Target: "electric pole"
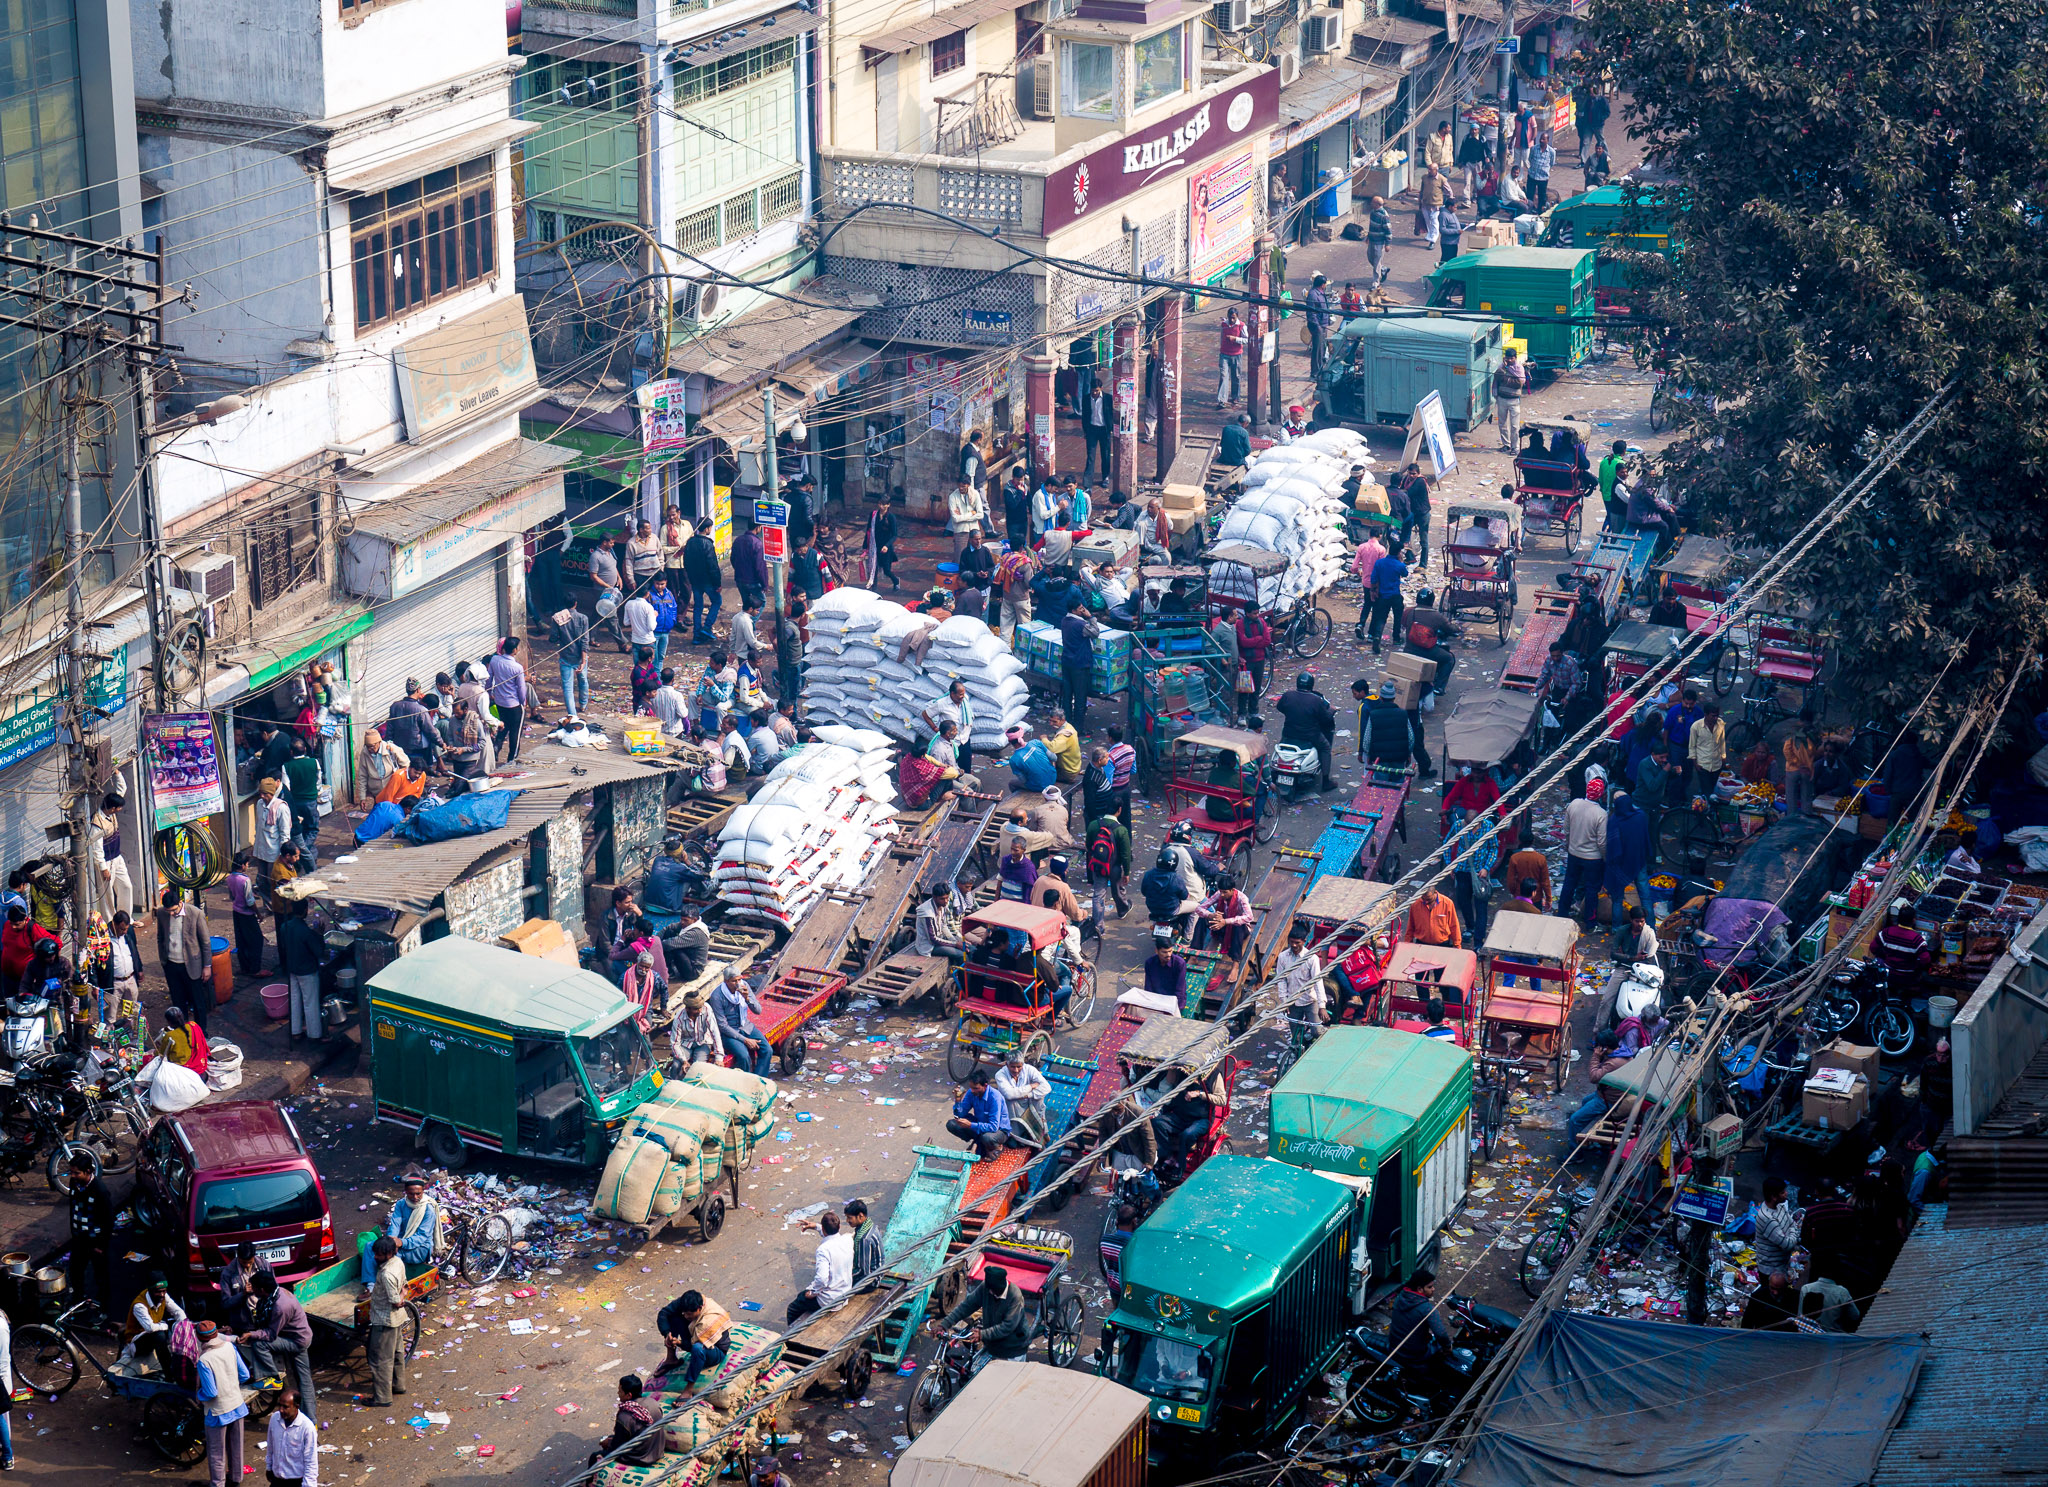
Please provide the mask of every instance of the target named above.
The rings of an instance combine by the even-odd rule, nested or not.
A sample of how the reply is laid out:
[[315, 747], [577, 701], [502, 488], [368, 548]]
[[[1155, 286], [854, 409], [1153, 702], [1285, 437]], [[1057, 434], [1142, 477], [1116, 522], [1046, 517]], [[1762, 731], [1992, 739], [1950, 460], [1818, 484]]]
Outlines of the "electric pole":
[[[762, 467], [764, 500], [779, 501], [780, 493], [775, 420], [774, 385], [771, 379], [763, 388], [764, 444]], [[782, 630], [785, 620], [784, 593], [787, 556], [768, 561], [769, 594], [768, 601], [779, 661], [782, 647]], [[789, 532], [786, 524], [781, 530], [784, 554], [788, 552]], [[757, 534], [766, 529], [756, 520]]]

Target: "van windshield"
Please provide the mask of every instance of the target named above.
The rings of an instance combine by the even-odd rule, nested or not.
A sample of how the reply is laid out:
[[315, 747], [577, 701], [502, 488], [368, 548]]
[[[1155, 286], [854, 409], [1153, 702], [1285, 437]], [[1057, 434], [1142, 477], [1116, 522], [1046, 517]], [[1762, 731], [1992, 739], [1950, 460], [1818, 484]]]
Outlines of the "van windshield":
[[303, 1168], [223, 1179], [205, 1183], [197, 1192], [195, 1228], [203, 1236], [319, 1222], [323, 1215], [322, 1199], [312, 1174]]
[[595, 1096], [600, 1102], [628, 1088], [647, 1072], [653, 1058], [647, 1037], [630, 1018], [593, 1037], [577, 1040], [577, 1052]]
[[1209, 1351], [1196, 1345], [1150, 1334], [1119, 1329], [1113, 1345], [1113, 1375], [1117, 1381], [1137, 1391], [1159, 1399], [1195, 1404], [1202, 1404], [1208, 1396], [1215, 1362]]

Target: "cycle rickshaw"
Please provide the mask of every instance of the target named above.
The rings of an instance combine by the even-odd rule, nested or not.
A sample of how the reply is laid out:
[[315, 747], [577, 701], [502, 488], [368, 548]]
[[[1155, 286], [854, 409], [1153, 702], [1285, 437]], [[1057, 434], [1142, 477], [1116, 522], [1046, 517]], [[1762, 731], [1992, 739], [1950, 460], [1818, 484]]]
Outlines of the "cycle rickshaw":
[[1444, 579], [1438, 605], [1452, 618], [1476, 609], [1492, 614], [1501, 643], [1505, 644], [1511, 629], [1518, 596], [1514, 562], [1522, 540], [1522, 508], [1507, 501], [1469, 499], [1448, 504], [1442, 550]]
[[1273, 797], [1271, 776], [1263, 763], [1270, 745], [1264, 734], [1205, 724], [1175, 738], [1166, 760], [1167, 776], [1164, 791], [1170, 825], [1186, 822], [1193, 829], [1198, 847], [1211, 859], [1235, 870], [1243, 881], [1253, 844], [1269, 842], [1278, 830], [1278, 813]]
[[983, 936], [955, 971], [957, 1024], [948, 1048], [948, 1072], [956, 1081], [965, 1079], [984, 1058], [999, 1063], [1020, 1048], [1027, 1062], [1038, 1064], [1053, 1051], [1052, 1032], [1062, 1015], [1084, 1021], [1094, 1002], [1094, 971], [1064, 944], [1069, 921], [1060, 910], [999, 899], [965, 917], [963, 928], [971, 943], [977, 929]]
[[[1584, 525], [1583, 503], [1595, 488], [1583, 464], [1594, 435], [1591, 426], [1579, 420], [1525, 420], [1521, 426], [1525, 435], [1532, 430], [1546, 433], [1546, 453], [1518, 449], [1514, 457], [1516, 502], [1522, 509], [1525, 532], [1562, 537], [1567, 552], [1577, 549]], [[1548, 451], [1560, 443], [1556, 436], [1563, 432], [1565, 449], [1554, 455]]]
[[[980, 1283], [988, 1266], [998, 1266], [1023, 1295], [1032, 1343], [1044, 1338], [1047, 1358], [1055, 1368], [1068, 1368], [1079, 1354], [1085, 1317], [1083, 1300], [1067, 1275], [1073, 1249], [1073, 1237], [1057, 1229], [1027, 1225], [1006, 1232], [990, 1242], [969, 1261], [963, 1275], [963, 1287]], [[919, 1436], [978, 1372], [981, 1349], [963, 1332], [953, 1332], [925, 1363], [912, 1385], [905, 1421], [911, 1438]]]

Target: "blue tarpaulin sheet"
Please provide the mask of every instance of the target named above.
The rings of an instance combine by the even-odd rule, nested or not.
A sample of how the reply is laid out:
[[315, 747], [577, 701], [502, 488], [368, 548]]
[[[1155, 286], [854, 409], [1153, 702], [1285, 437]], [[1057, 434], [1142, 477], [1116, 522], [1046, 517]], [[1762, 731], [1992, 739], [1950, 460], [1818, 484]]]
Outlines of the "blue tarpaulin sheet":
[[506, 825], [510, 806], [520, 792], [512, 790], [490, 790], [463, 796], [437, 806], [415, 812], [395, 833], [418, 845], [427, 845], [499, 829]]
[[1927, 1346], [1918, 1336], [1776, 1333], [1554, 1314], [1508, 1383], [1455, 1480], [1459, 1487], [1815, 1487], [1852, 1487], [1869, 1481], [1881, 1451], [1913, 1391]]

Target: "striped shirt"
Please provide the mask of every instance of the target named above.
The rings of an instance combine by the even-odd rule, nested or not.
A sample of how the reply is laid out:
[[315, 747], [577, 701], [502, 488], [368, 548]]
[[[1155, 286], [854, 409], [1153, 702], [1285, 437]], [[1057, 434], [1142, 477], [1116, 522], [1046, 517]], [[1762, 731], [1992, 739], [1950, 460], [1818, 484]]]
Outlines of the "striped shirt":
[[1119, 742], [1110, 745], [1107, 751], [1109, 764], [1112, 772], [1111, 788], [1120, 791], [1129, 789], [1137, 758], [1134, 748], [1127, 743]]

